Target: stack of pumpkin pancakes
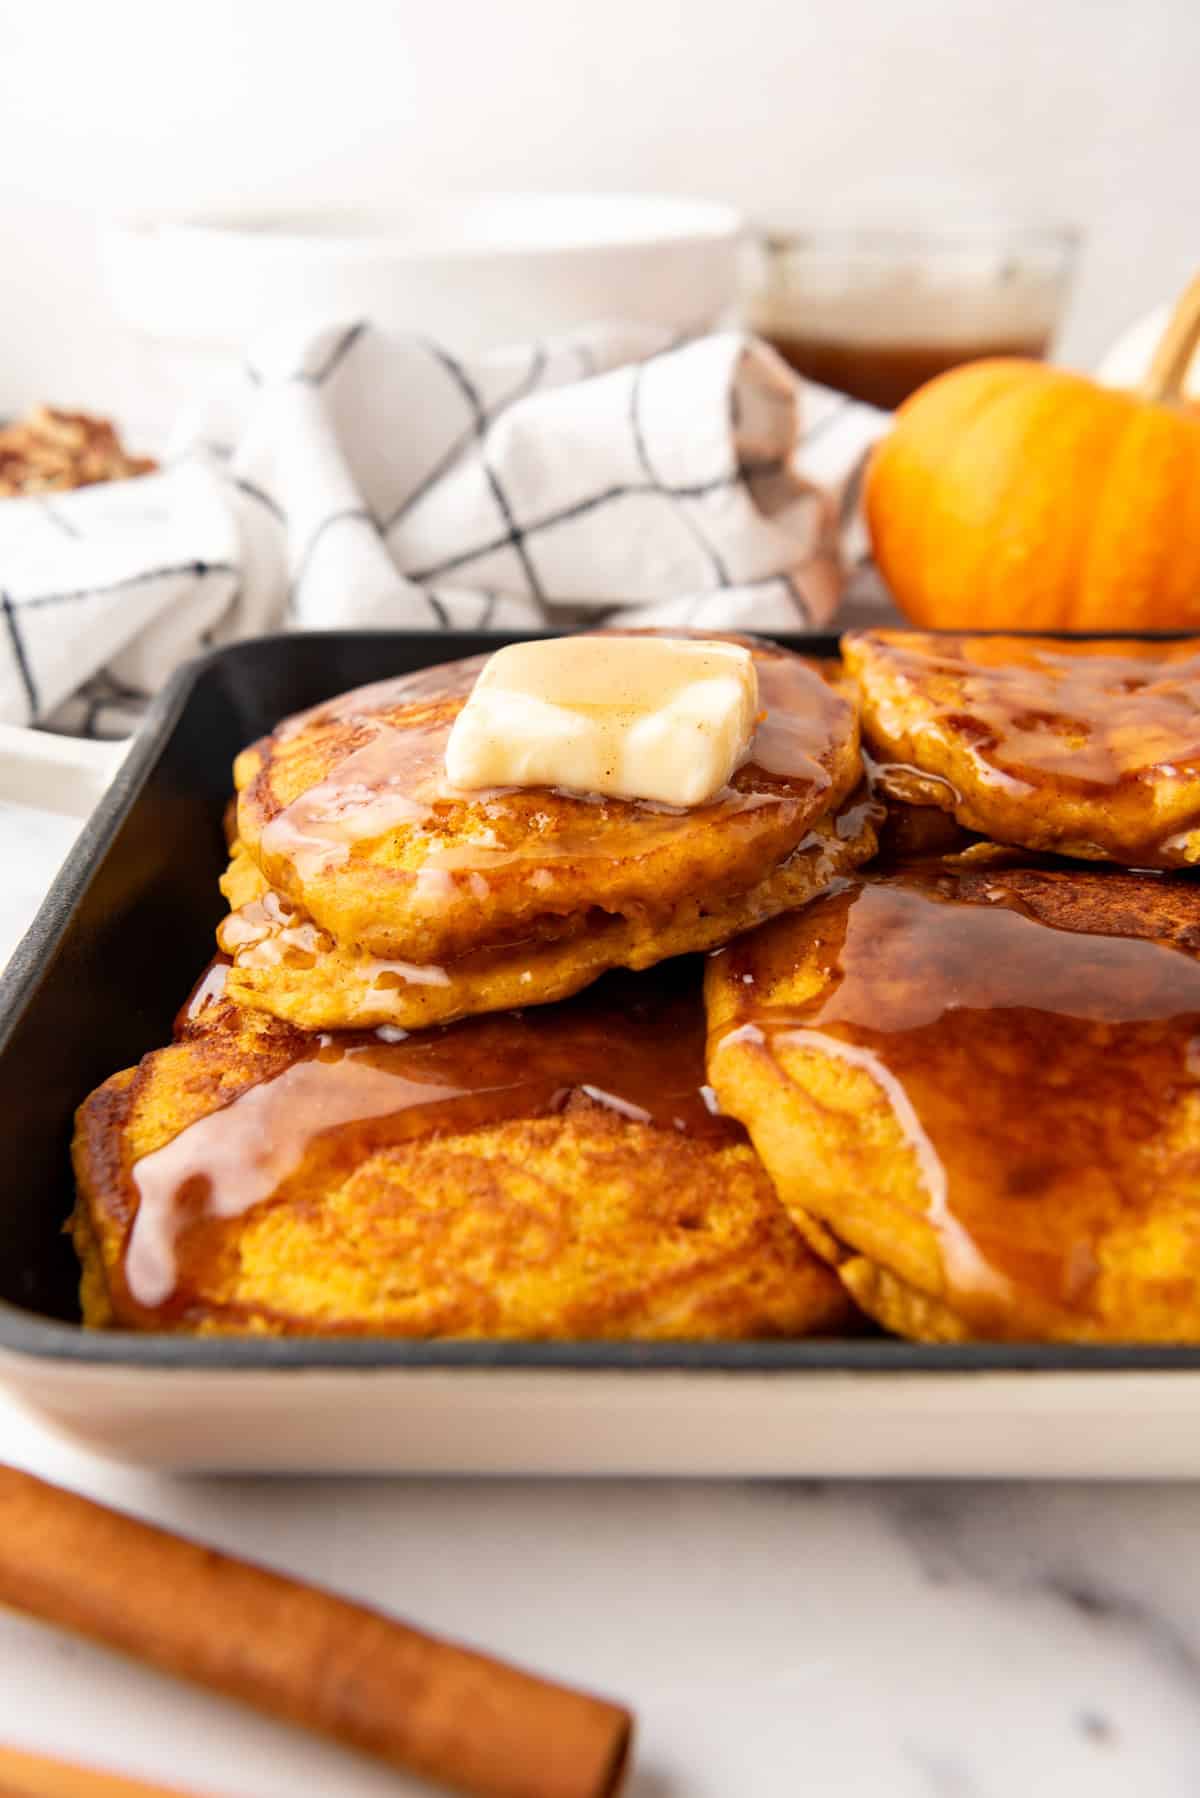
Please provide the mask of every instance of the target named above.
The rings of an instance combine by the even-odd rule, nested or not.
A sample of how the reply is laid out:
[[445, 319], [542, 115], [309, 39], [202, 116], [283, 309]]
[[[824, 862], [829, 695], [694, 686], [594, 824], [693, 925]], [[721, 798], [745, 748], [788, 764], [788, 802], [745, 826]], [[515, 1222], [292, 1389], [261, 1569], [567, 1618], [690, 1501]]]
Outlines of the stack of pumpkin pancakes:
[[548, 1338], [793, 1336], [861, 1327], [861, 1315], [912, 1338], [1200, 1339], [1200, 891], [1186, 870], [1200, 859], [1200, 644], [1064, 643], [874, 632], [846, 638], [842, 667], [753, 643], [763, 710], [749, 761], [715, 800], [687, 811], [533, 788], [465, 795], [445, 784], [444, 745], [481, 664], [457, 663], [359, 691], [288, 722], [240, 757], [220, 957], [184, 1008], [173, 1043], [107, 1082], [81, 1106], [75, 1149], [85, 1322], [138, 1329]]
[[844, 1288], [784, 1211], [741, 1125], [718, 1114], [705, 1077], [701, 953], [824, 891], [874, 852], [877, 807], [864, 792], [856, 701], [839, 674], [767, 645], [753, 645], [763, 711], [750, 760], [711, 803], [687, 810], [531, 788], [464, 794], [446, 784], [445, 745], [482, 662], [454, 664], [361, 690], [286, 723], [237, 759], [234, 839], [223, 889], [232, 909], [217, 933], [228, 970], [208, 976], [185, 1008], [174, 1043], [108, 1082], [81, 1107], [75, 1151], [79, 1198], [74, 1221], [87, 1323], [151, 1329], [547, 1338], [780, 1336], [843, 1328], [852, 1314]]

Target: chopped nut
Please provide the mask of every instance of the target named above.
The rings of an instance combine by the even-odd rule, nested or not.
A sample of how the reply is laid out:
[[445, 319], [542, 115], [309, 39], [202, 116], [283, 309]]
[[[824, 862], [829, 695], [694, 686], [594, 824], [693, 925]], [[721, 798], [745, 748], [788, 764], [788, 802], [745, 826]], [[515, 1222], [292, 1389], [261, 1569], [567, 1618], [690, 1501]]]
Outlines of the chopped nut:
[[70, 413], [43, 405], [33, 408], [26, 417], [0, 429], [0, 498], [66, 491], [88, 485], [128, 478], [153, 471], [158, 465], [152, 458], [133, 456], [125, 451], [111, 421], [80, 413]]

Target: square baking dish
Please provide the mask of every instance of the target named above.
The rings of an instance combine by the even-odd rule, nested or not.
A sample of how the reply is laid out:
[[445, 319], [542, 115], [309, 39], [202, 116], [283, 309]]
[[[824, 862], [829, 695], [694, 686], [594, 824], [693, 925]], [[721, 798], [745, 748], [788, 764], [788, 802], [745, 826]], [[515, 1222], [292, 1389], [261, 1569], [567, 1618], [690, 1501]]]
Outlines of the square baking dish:
[[[512, 638], [472, 634], [333, 633], [254, 639], [185, 666], [159, 697], [0, 982], [0, 1382], [45, 1421], [101, 1453], [162, 1468], [243, 1471], [714, 1475], [1193, 1476], [1200, 1474], [1200, 1348], [916, 1345], [881, 1337], [738, 1344], [419, 1342], [385, 1339], [210, 1339], [85, 1332], [78, 1323], [75, 1258], [62, 1226], [72, 1204], [68, 1148], [74, 1107], [102, 1079], [168, 1039], [173, 1015], [212, 950], [225, 848], [220, 824], [235, 753], [285, 715], [369, 680], [497, 647]], [[783, 639], [808, 654], [834, 654], [835, 636]]]

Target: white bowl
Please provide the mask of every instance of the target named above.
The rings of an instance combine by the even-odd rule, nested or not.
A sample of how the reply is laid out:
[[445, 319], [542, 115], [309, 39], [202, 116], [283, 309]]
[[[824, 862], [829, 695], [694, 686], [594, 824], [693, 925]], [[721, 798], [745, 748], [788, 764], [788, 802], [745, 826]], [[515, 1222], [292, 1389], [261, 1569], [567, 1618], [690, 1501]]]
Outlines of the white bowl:
[[110, 294], [124, 321], [156, 339], [195, 345], [237, 345], [277, 320], [309, 317], [320, 322], [365, 316], [385, 326], [434, 334], [456, 349], [470, 350], [503, 341], [567, 329], [598, 318], [620, 318], [682, 329], [710, 325], [735, 298], [741, 217], [724, 204], [644, 195], [558, 194], [487, 194], [430, 201], [396, 213], [313, 212], [132, 219], [111, 228], [103, 244]]
[[458, 353], [559, 332], [599, 319], [658, 324], [681, 332], [706, 329], [726, 315], [736, 299], [742, 218], [733, 208], [718, 203], [649, 195], [500, 193], [442, 197], [393, 212], [273, 212], [127, 219], [108, 228], [101, 245], [109, 296], [119, 316], [140, 340], [136, 418], [126, 419], [151, 444], [163, 438], [177, 409], [264, 328], [278, 322], [322, 324], [365, 317], [385, 327], [429, 334]]

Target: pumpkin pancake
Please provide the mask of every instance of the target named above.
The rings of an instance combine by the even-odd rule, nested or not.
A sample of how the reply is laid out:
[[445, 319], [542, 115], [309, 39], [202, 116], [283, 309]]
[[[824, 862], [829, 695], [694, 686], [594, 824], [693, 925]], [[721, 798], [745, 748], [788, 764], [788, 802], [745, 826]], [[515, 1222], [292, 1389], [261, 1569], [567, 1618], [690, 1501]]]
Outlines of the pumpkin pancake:
[[1179, 877], [1062, 868], [969, 866], [969, 858], [865, 878], [732, 944], [708, 962], [709, 1076], [724, 1109], [744, 1122], [790, 1213], [865, 1310], [888, 1328], [911, 1338], [1200, 1341], [1200, 886]]
[[239, 844], [221, 884], [232, 911], [218, 928], [218, 945], [232, 960], [228, 993], [239, 1003], [263, 1008], [303, 1029], [362, 1028], [390, 1024], [412, 1030], [474, 1014], [555, 1001], [578, 992], [606, 970], [616, 967], [642, 969], [679, 954], [706, 950], [784, 910], [803, 905], [872, 855], [882, 806], [860, 795], [836, 813], [819, 818], [791, 854], [749, 890], [724, 897], [698, 896], [666, 913], [646, 910], [625, 915], [589, 909], [543, 924], [526, 941], [480, 949], [434, 965], [415, 964], [343, 946], [269, 885], [258, 866]]
[[1137, 868], [1167, 868], [1200, 864], [1200, 638], [1172, 642], [1084, 641], [880, 630], [846, 635], [843, 645], [846, 664], [861, 686], [864, 734], [878, 789], [894, 799], [951, 812], [963, 827], [1010, 845]]
[[84, 1321], [92, 1326], [199, 1333], [322, 1334], [549, 1339], [781, 1336], [839, 1329], [853, 1314], [842, 1288], [789, 1221], [740, 1125], [712, 1112], [705, 1087], [699, 965], [684, 961], [647, 976], [614, 975], [568, 1005], [478, 1019], [409, 1037], [397, 1032], [312, 1036], [228, 1000], [216, 969], [201, 983], [172, 1044], [106, 1082], [79, 1109], [74, 1154], [79, 1193], [72, 1227], [81, 1262]]
[[451, 728], [473, 685], [482, 661], [455, 663], [360, 690], [286, 723], [237, 759], [239, 841], [272, 888], [341, 944], [380, 958], [434, 967], [479, 950], [560, 938], [581, 920], [616, 919], [667, 929], [679, 918], [749, 892], [785, 863], [821, 818], [840, 806], [862, 779], [855, 696], [817, 665], [768, 644], [746, 641], [756, 661], [763, 712], [749, 761], [711, 802], [687, 809], [534, 788], [466, 792], [448, 787], [443, 756]]
[[855, 793], [862, 780], [855, 696], [838, 672], [748, 638], [755, 659], [763, 708], [749, 761], [712, 802], [686, 809], [535, 788], [466, 793], [447, 786], [443, 765], [446, 740], [483, 660], [447, 665], [357, 691], [286, 723], [237, 759], [238, 835], [222, 886], [232, 909], [217, 936], [233, 963], [230, 996], [306, 1029], [430, 1026], [471, 1014], [560, 1000], [614, 967], [642, 969], [668, 957], [710, 949], [782, 910], [804, 903], [873, 854], [882, 806]]

